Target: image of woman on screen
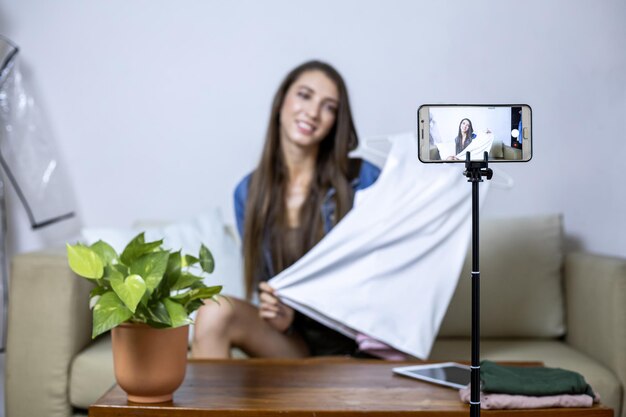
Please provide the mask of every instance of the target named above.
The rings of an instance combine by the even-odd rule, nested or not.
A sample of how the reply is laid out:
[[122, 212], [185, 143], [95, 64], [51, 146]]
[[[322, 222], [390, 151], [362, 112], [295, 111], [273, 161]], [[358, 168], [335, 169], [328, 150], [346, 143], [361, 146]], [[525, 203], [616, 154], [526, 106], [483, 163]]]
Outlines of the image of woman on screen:
[[[305, 254], [351, 210], [355, 192], [373, 184], [381, 171], [364, 160], [348, 158], [348, 153], [356, 147], [358, 142], [345, 83], [340, 74], [330, 65], [317, 61], [309, 61], [292, 70], [281, 83], [274, 97], [263, 150], [257, 167], [237, 185], [234, 195], [237, 226], [242, 240], [247, 301], [229, 297], [230, 302], [215, 303], [210, 301], [200, 308], [195, 323], [192, 351], [193, 357], [208, 358], [229, 357], [232, 347], [237, 347], [252, 357], [297, 357], [327, 355], [360, 355], [355, 341], [295, 311], [280, 301], [267, 281], [294, 263]], [[258, 294], [258, 307], [250, 301]]]
[[456, 153], [457, 155], [463, 151], [476, 137], [471, 120], [467, 118], [463, 118], [459, 124], [458, 134], [455, 139], [456, 149]]

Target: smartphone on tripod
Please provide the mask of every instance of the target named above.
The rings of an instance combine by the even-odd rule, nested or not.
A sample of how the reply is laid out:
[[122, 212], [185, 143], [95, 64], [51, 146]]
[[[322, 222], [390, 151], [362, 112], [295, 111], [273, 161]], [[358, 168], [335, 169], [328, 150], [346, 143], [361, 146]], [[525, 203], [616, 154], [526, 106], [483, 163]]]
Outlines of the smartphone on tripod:
[[532, 157], [532, 111], [530, 106], [525, 104], [502, 104], [490, 105], [468, 104], [426, 104], [419, 107], [417, 114], [418, 146], [418, 157], [420, 161], [427, 163], [465, 162], [468, 151], [472, 160], [483, 160], [486, 151], [490, 162], [528, 162]]

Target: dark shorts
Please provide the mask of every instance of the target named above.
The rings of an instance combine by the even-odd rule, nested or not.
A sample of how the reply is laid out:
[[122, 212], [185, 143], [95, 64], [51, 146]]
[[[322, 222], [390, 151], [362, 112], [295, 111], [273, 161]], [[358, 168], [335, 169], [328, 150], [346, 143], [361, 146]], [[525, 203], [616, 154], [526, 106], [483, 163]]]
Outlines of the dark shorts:
[[351, 356], [361, 358], [373, 358], [372, 356], [360, 351], [354, 340], [334, 330], [329, 328], [310, 318], [296, 311], [293, 328], [295, 332], [302, 336], [309, 349], [311, 356]]

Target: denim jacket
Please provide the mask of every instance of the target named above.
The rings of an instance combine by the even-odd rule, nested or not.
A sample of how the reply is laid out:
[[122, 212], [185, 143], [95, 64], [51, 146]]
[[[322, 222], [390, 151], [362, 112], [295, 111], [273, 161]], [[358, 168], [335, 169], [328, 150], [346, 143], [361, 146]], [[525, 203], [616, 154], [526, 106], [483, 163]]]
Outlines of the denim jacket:
[[[248, 195], [249, 182], [252, 174], [250, 173], [240, 181], [235, 190], [234, 195], [234, 204], [237, 227], [241, 238], [243, 239], [243, 233], [245, 209]], [[361, 166], [359, 176], [352, 181], [352, 187], [355, 192], [367, 188], [375, 182], [380, 173], [380, 169], [367, 161], [363, 160]], [[335, 217], [335, 200], [332, 198], [336, 191], [334, 188], [329, 189], [324, 198], [321, 209], [321, 214], [324, 220], [324, 231], [326, 235], [333, 228]], [[272, 258], [269, 246], [264, 244], [263, 256], [268, 267], [268, 278], [276, 275], [272, 269]]]

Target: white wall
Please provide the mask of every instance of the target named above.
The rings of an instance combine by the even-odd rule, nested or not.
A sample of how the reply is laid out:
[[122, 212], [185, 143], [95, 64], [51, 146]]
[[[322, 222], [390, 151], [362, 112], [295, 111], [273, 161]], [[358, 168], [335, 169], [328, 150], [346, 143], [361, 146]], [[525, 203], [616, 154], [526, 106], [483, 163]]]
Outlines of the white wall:
[[[529, 164], [511, 164], [502, 168], [516, 180], [511, 190], [492, 188], [485, 207], [487, 217], [563, 212], [567, 231], [585, 250], [612, 255], [626, 255], [626, 198], [623, 185], [626, 150], [623, 125], [626, 106], [626, 4], [623, 0], [438, 1], [388, 0], [249, 1], [169, 0], [0, 0], [0, 32], [21, 46], [21, 62], [48, 117], [61, 154], [71, 175], [81, 219], [86, 226], [127, 226], [137, 219], [174, 219], [193, 215], [207, 207], [219, 205], [231, 220], [231, 194], [235, 183], [256, 163], [268, 117], [270, 100], [279, 81], [290, 68], [309, 58], [320, 58], [335, 64], [348, 81], [359, 134], [364, 137], [415, 130], [416, 109], [422, 103], [528, 103], [533, 107], [535, 156]], [[38, 246], [37, 234], [29, 234], [19, 209], [11, 214], [11, 239], [16, 251]]]

